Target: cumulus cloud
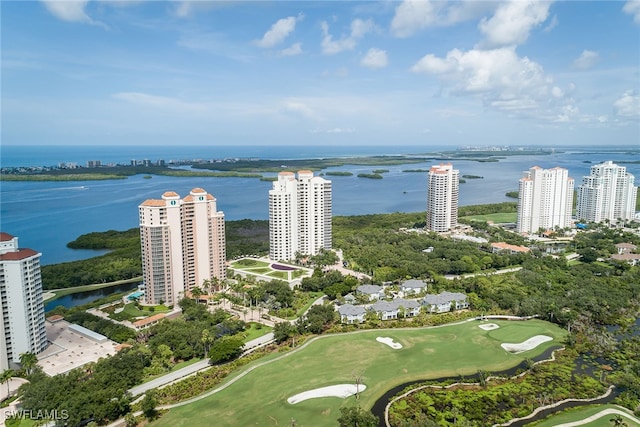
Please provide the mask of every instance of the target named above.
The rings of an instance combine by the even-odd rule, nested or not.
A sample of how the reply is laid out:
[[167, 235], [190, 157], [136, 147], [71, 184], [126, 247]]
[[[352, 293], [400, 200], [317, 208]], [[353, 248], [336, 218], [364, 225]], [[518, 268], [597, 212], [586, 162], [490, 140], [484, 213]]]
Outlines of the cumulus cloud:
[[581, 54], [577, 59], [573, 61], [572, 65], [573, 69], [584, 70], [591, 68], [598, 62], [600, 58], [598, 53], [594, 51], [584, 50]]
[[363, 20], [358, 18], [353, 20], [350, 26], [350, 34], [338, 40], [334, 40], [333, 37], [329, 32], [329, 24], [325, 21], [321, 21], [321, 27], [323, 34], [323, 38], [321, 43], [323, 54], [336, 54], [348, 50], [353, 50], [357, 43], [357, 41], [369, 32], [373, 30], [375, 26], [372, 20]]
[[293, 45], [280, 51], [281, 56], [293, 56], [298, 55], [302, 53], [302, 44], [300, 43], [294, 43]]
[[290, 17], [280, 19], [275, 23], [271, 27], [263, 36], [262, 39], [256, 41], [255, 44], [260, 47], [267, 48], [271, 48], [285, 40], [295, 29], [297, 23], [303, 19], [303, 15], [300, 13], [297, 17], [293, 16], [288, 16]]
[[361, 61], [361, 65], [366, 67], [375, 69], [378, 68], [385, 68], [388, 64], [388, 60], [386, 51], [375, 48], [370, 48]]
[[627, 2], [626, 2], [624, 6], [623, 7], [623, 11], [627, 14], [632, 15], [635, 23], [640, 24], [640, 0], [631, 0]]
[[41, 0], [42, 2], [50, 13], [59, 19], [69, 22], [75, 22], [92, 24], [96, 25], [105, 26], [103, 23], [94, 20], [87, 14], [85, 10], [89, 0], [71, 0], [67, 1], [51, 0]]
[[626, 91], [620, 98], [615, 101], [613, 106], [614, 108], [615, 115], [619, 117], [619, 118], [636, 120], [640, 119], [640, 94], [636, 91]]
[[496, 47], [522, 44], [527, 40], [530, 33], [533, 28], [540, 25], [547, 19], [550, 5], [551, 3], [546, 1], [530, 0], [513, 0], [499, 6], [494, 15], [489, 19], [483, 18], [479, 25], [479, 29], [485, 36], [485, 44], [490, 47]]
[[438, 76], [453, 94], [477, 96], [490, 108], [510, 112], [519, 112], [532, 115], [548, 108], [559, 108], [569, 102], [563, 90], [553, 84], [553, 80], [545, 74], [542, 66], [526, 57], [519, 58], [513, 46], [487, 50], [474, 49], [467, 51], [455, 49], [450, 51], [442, 58], [429, 54], [421, 59], [410, 69], [415, 72]]
[[401, 38], [410, 36], [422, 29], [430, 27], [441, 26], [447, 26], [477, 18], [496, 7], [493, 2], [480, 2], [476, 1], [464, 2], [453, 2], [449, 3], [441, 1], [423, 0], [404, 0], [396, 7], [394, 16], [391, 23], [390, 30], [393, 35]]

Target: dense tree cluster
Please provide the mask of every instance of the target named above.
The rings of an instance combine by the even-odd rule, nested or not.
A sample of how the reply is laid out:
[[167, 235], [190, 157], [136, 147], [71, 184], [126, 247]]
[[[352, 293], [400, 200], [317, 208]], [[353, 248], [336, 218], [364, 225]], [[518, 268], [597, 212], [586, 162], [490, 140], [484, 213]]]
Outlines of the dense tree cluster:
[[391, 215], [371, 215], [334, 218], [334, 240], [336, 245], [342, 249], [352, 268], [362, 271], [373, 276], [375, 282], [393, 281], [409, 277], [428, 278], [438, 275], [472, 273], [492, 269], [499, 269], [522, 262], [522, 256], [513, 256], [494, 254], [475, 243], [447, 239], [434, 233], [401, 232], [400, 228], [412, 228], [423, 219], [423, 214], [395, 214]]
[[135, 338], [136, 334], [133, 330], [127, 327], [102, 318], [83, 311], [77, 311], [64, 315], [66, 321], [76, 324], [101, 334], [116, 342], [122, 343], [128, 340]]
[[318, 291], [324, 292], [330, 299], [334, 299], [339, 296], [343, 296], [350, 292], [354, 291], [359, 284], [359, 280], [352, 276], [343, 276], [343, 274], [335, 270], [331, 270], [326, 273], [319, 269], [315, 269], [311, 277], [307, 277], [302, 279], [300, 287], [303, 291], [309, 291], [313, 292]]

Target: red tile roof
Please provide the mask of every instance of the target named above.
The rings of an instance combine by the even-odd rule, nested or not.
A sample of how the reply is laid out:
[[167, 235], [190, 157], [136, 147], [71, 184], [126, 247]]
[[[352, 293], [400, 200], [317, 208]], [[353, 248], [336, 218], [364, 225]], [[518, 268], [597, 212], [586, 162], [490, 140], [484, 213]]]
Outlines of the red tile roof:
[[0, 232], [0, 241], [9, 241], [13, 239], [15, 237], [9, 234], [4, 232]]
[[39, 254], [37, 251], [28, 248], [24, 248], [14, 252], [8, 252], [0, 255], [0, 261], [16, 261], [25, 259]]

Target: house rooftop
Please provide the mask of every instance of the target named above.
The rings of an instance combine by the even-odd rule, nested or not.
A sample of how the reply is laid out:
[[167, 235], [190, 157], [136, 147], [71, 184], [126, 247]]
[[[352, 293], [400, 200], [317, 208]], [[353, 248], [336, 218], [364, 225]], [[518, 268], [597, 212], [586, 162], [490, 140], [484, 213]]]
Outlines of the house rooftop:
[[415, 279], [411, 279], [404, 282], [403, 282], [401, 286], [407, 288], [422, 288], [427, 287], [427, 283], [421, 280]]
[[341, 306], [337, 310], [341, 316], [357, 316], [365, 314], [366, 312], [365, 308], [361, 306], [356, 306], [349, 304], [345, 304]]
[[362, 285], [357, 287], [357, 291], [361, 293], [368, 294], [372, 294], [380, 292], [383, 288], [381, 286], [375, 285]]

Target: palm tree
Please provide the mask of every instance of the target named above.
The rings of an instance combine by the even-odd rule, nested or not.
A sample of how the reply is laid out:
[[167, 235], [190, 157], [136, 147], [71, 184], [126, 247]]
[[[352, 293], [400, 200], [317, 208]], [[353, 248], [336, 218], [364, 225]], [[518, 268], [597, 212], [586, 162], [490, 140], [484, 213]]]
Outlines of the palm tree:
[[194, 287], [191, 291], [191, 293], [197, 304], [199, 303], [199, 299], [202, 294], [202, 290], [198, 287]]
[[11, 396], [10, 395], [10, 380], [13, 376], [15, 372], [12, 369], [8, 369], [0, 373], [0, 384], [7, 382], [7, 397]]
[[20, 364], [25, 371], [27, 375], [31, 374], [38, 361], [37, 356], [33, 353], [27, 352], [25, 353], [21, 353], [19, 357], [20, 361]]
[[208, 295], [210, 295], [210, 291], [212, 284], [211, 280], [206, 279], [203, 281], [202, 288], [207, 294]]

